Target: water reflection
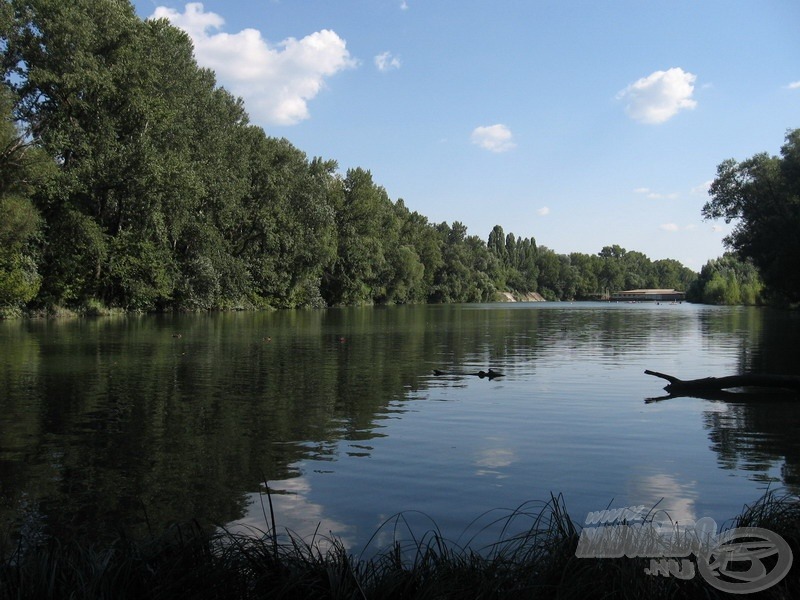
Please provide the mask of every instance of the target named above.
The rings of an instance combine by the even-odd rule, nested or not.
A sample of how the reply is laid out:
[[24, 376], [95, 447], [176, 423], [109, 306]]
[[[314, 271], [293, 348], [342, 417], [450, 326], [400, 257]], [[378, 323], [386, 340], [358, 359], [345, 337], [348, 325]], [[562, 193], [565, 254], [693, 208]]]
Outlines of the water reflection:
[[637, 505], [643, 505], [649, 510], [653, 510], [655, 515], [663, 517], [667, 515], [673, 522], [684, 523], [695, 520], [706, 515], [697, 515], [696, 501], [699, 495], [697, 488], [697, 482], [691, 481], [686, 482], [681, 480], [673, 474], [667, 473], [656, 473], [632, 479], [629, 494], [629, 498], [636, 498]]
[[[678, 306], [577, 305], [435, 306], [11, 322], [0, 324], [0, 521], [36, 523], [56, 534], [82, 529], [93, 534], [121, 526], [140, 534], [190, 517], [266, 528], [259, 491], [264, 480], [270, 481], [279, 525], [307, 534], [315, 529], [362, 541], [395, 512], [417, 508], [435, 515], [437, 524], [459, 533], [481, 512], [564, 491], [577, 516], [624, 496], [637, 505], [663, 499], [679, 515], [694, 515], [712, 485], [723, 486], [717, 473], [728, 472], [758, 484], [776, 478], [798, 490], [800, 404], [786, 401], [714, 403], [689, 398], [642, 406], [653, 385], [642, 369], [654, 368], [688, 378], [727, 374], [740, 369], [800, 373], [790, 349], [800, 323], [794, 315], [769, 311]], [[708, 457], [713, 464], [686, 474], [659, 463], [676, 450]], [[432, 376], [433, 370], [468, 372], [492, 367], [506, 374], [496, 380]], [[754, 499], [753, 488], [737, 483], [735, 498]]]
[[331, 539], [332, 532], [336, 532], [335, 537], [348, 546], [354, 545], [356, 541], [352, 536], [352, 527], [345, 523], [333, 520], [327, 517], [325, 507], [309, 500], [311, 489], [307, 479], [295, 478], [281, 481], [269, 482], [269, 499], [264, 488], [256, 492], [247, 494], [245, 515], [225, 527], [232, 534], [242, 534], [260, 537], [271, 532], [270, 501], [275, 518], [278, 535], [282, 537], [290, 535], [302, 539], [309, 544], [320, 543], [320, 549], [325, 550], [325, 541]]
[[[741, 470], [749, 472], [753, 480], [771, 484], [785, 485], [793, 493], [800, 493], [800, 442], [796, 433], [800, 428], [800, 397], [793, 393], [777, 393], [769, 390], [761, 395], [751, 394], [750, 401], [728, 401], [724, 403], [725, 410], [709, 411], [704, 414], [704, 426], [708, 429], [712, 448], [717, 454], [720, 467], [727, 470]], [[779, 468], [780, 478], [773, 475]]]
[[475, 475], [484, 476], [500, 479], [508, 477], [506, 469], [519, 459], [514, 449], [503, 446], [509, 442], [502, 437], [485, 437], [476, 452], [474, 463], [476, 467]]

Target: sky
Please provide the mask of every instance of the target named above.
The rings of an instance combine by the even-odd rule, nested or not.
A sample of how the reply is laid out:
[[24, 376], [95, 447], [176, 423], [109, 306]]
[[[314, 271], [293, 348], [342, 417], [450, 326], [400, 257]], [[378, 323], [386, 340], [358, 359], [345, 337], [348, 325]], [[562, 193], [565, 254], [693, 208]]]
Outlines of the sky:
[[620, 0], [209, 0], [199, 4], [166, 0], [134, 0], [138, 16], [165, 18], [191, 35], [198, 64], [215, 70], [218, 83], [244, 100], [252, 123], [263, 127], [268, 135], [285, 138], [309, 156], [336, 160], [342, 173], [357, 166], [372, 172], [374, 182], [434, 223], [459, 221], [485, 240], [494, 225], [562, 253], [595, 253], [613, 243], [655, 259], [672, 258], [695, 270], [724, 252], [723, 238], [733, 227], [721, 221], [703, 221], [701, 211], [718, 164], [730, 157], [741, 161], [761, 152], [778, 155], [787, 131], [800, 127], [800, 3], [796, 0], [672, 0], [668, 1]]

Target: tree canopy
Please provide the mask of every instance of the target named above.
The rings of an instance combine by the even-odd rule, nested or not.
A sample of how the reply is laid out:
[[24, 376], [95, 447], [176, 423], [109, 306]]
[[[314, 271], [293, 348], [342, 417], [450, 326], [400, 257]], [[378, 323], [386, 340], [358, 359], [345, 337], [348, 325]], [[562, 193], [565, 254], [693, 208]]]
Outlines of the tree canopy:
[[284, 307], [384, 303], [489, 301], [500, 291], [539, 292], [549, 299], [585, 298], [627, 286], [686, 287], [696, 274], [674, 261], [651, 261], [643, 254], [611, 245], [596, 255], [562, 255], [494, 226], [486, 242], [458, 222], [434, 224], [389, 196], [366, 169], [352, 168], [341, 174], [335, 161], [309, 157], [286, 140], [272, 137], [250, 123], [242, 102], [217, 85], [214, 73], [197, 65], [189, 36], [164, 20], [140, 20], [128, 0], [0, 0], [0, 309], [7, 312], [32, 307], [101, 305], [136, 310]]
[[709, 191], [711, 198], [701, 210], [706, 219], [724, 219], [726, 223], [735, 222], [734, 230], [725, 239], [725, 243], [741, 260], [752, 261], [763, 279], [766, 294], [776, 301], [800, 302], [800, 128], [787, 133], [780, 157], [761, 153], [741, 162], [730, 158], [718, 165], [717, 176]]
[[698, 278], [690, 285], [687, 291], [687, 300], [708, 304], [743, 305], [756, 305], [762, 303], [763, 283], [756, 268], [751, 261], [742, 261], [734, 253], [726, 253], [722, 257], [708, 261], [702, 268]]

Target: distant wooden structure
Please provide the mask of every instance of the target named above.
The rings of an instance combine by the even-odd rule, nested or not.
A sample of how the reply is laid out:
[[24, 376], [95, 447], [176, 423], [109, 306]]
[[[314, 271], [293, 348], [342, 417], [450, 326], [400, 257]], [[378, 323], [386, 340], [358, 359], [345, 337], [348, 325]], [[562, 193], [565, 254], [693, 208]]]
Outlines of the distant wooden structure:
[[685, 292], [674, 290], [676, 289], [636, 289], [630, 290], [614, 292], [610, 294], [610, 301], [623, 301], [628, 302], [647, 301], [680, 302], [685, 301]]

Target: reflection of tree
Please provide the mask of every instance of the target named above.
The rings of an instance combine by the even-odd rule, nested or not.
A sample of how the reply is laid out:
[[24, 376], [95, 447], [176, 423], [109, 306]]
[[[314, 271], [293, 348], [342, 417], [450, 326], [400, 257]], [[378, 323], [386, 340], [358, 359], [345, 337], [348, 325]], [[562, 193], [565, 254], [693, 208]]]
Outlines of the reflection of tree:
[[[724, 410], [707, 411], [704, 416], [705, 425], [709, 430], [712, 449], [717, 453], [724, 468], [739, 468], [752, 471], [757, 478], [776, 463], [781, 463], [781, 477], [783, 484], [793, 491], [800, 492], [800, 437], [796, 434], [800, 429], [800, 397], [793, 392], [752, 391], [748, 395], [726, 398]], [[800, 315], [790, 312], [762, 309], [743, 309], [731, 311], [710, 311], [704, 321], [704, 334], [711, 339], [733, 335], [740, 350], [739, 369], [740, 373], [765, 373], [787, 375], [800, 375], [795, 345], [800, 336]]]
[[725, 468], [731, 469], [735, 468], [754, 472], [754, 477], [759, 477], [777, 463], [781, 463], [781, 478], [784, 484], [793, 491], [800, 492], [800, 439], [796, 436], [800, 423], [800, 398], [793, 394], [783, 394], [784, 400], [763, 400], [744, 403], [727, 402], [724, 411], [709, 411], [704, 414], [704, 425], [708, 428], [711, 447], [718, 454], [720, 463]]
[[[3, 324], [0, 334], [8, 349], [0, 356], [0, 521], [10, 518], [25, 493], [53, 530], [90, 526], [103, 531], [116, 524], [139, 532], [194, 517], [230, 522], [242, 516], [248, 496], [264, 479], [284, 481], [298, 475], [298, 464], [307, 459], [336, 461], [339, 454], [369, 456], [371, 439], [380, 436], [385, 420], [428, 385], [453, 385], [429, 375], [432, 369], [475, 370], [494, 367], [513, 379], [516, 364], [543, 369], [576, 351], [619, 364], [628, 352], [637, 356], [665, 340], [692, 334], [697, 326], [697, 311], [681, 313], [679, 307], [601, 308], [565, 308], [409, 306], [399, 307], [263, 313], [192, 315]], [[800, 451], [792, 436], [800, 415], [790, 403], [746, 404], [739, 403], [706, 417], [713, 446], [725, 464], [754, 468], [785, 461], [784, 482], [797, 486]], [[771, 311], [711, 311], [700, 315], [708, 338], [743, 348], [742, 366], [777, 365], [772, 372], [787, 372], [788, 342], [797, 338], [794, 315], [787, 315], [789, 328], [767, 322]]]
[[[427, 324], [424, 307], [401, 309], [365, 309], [111, 319], [19, 323], [13, 335], [2, 332], [14, 350], [3, 355], [0, 389], [5, 390], [1, 413], [21, 418], [0, 418], [0, 519], [9, 521], [24, 495], [36, 502], [51, 531], [86, 529], [88, 534], [123, 527], [132, 531], [158, 530], [170, 522], [196, 517], [225, 523], [243, 515], [248, 493], [265, 480], [284, 480], [298, 475], [295, 465], [306, 458], [335, 460], [341, 439], [359, 442], [376, 437], [391, 401], [402, 400], [425, 385], [431, 367], [437, 360], [439, 339]], [[475, 347], [485, 331], [475, 329], [463, 336], [462, 345]], [[369, 444], [359, 443], [355, 453], [369, 455]]]

